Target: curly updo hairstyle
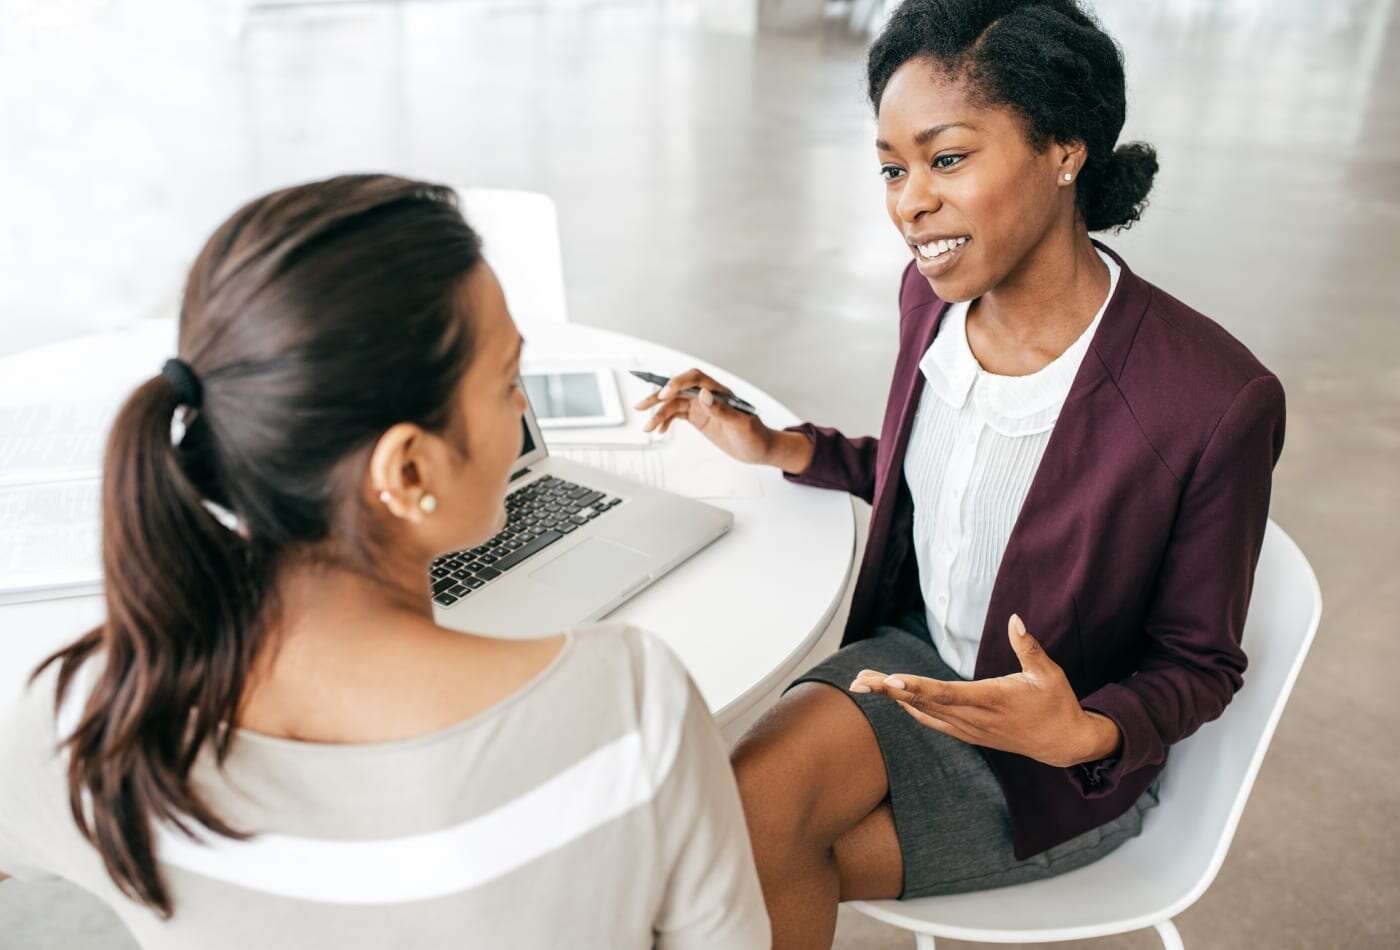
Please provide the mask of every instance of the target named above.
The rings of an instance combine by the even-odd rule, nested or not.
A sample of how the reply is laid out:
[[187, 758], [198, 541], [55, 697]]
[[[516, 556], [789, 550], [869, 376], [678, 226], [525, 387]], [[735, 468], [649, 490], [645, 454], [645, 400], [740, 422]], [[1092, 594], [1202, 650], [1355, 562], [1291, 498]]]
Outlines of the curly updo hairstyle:
[[1073, 0], [907, 0], [895, 10], [869, 52], [867, 67], [868, 95], [876, 111], [892, 73], [911, 59], [927, 59], [933, 66], [967, 81], [977, 103], [1010, 107], [1023, 118], [1031, 146], [1041, 150], [1053, 142], [1084, 142], [1088, 156], [1077, 183], [1076, 202], [1089, 231], [1126, 229], [1141, 216], [1158, 167], [1155, 149], [1141, 141], [1115, 146], [1125, 118], [1125, 86], [1122, 53], [1111, 37]]

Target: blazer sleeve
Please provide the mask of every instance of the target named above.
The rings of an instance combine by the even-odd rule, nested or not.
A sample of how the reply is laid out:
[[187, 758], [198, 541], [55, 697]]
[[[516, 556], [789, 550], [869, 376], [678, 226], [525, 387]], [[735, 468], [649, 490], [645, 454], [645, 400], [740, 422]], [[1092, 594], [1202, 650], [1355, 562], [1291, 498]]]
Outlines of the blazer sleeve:
[[1185, 488], [1145, 620], [1148, 646], [1133, 676], [1104, 686], [1081, 700], [1081, 708], [1105, 715], [1117, 724], [1123, 739], [1115, 757], [1067, 770], [1083, 795], [1092, 799], [1110, 794], [1127, 773], [1164, 762], [1167, 747], [1219, 716], [1242, 684], [1247, 661], [1240, 644], [1255, 571], [1268, 518], [1272, 472], [1284, 444], [1285, 398], [1277, 377], [1266, 375], [1255, 378], [1241, 389], [1216, 426]]
[[802, 432], [814, 445], [814, 453], [808, 468], [800, 474], [784, 473], [784, 478], [799, 484], [844, 491], [861, 498], [868, 503], [873, 503], [876, 477], [876, 462], [879, 440], [869, 436], [852, 439], [832, 428], [818, 427], [808, 422], [789, 427], [783, 431]]

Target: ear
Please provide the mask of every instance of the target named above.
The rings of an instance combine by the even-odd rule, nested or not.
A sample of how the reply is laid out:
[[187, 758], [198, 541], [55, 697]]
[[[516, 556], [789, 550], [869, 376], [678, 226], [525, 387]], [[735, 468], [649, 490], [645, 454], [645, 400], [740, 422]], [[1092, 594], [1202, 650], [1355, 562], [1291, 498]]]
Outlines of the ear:
[[415, 522], [422, 521], [424, 514], [418, 503], [427, 490], [422, 477], [426, 435], [420, 427], [409, 423], [400, 423], [393, 426], [380, 436], [372, 451], [369, 462], [366, 486], [373, 504], [383, 505], [396, 517]]
[[1072, 186], [1082, 170], [1087, 160], [1087, 148], [1083, 142], [1072, 141], [1067, 143], [1054, 143], [1051, 148], [1051, 154], [1054, 161], [1056, 176], [1056, 183], [1061, 186]]

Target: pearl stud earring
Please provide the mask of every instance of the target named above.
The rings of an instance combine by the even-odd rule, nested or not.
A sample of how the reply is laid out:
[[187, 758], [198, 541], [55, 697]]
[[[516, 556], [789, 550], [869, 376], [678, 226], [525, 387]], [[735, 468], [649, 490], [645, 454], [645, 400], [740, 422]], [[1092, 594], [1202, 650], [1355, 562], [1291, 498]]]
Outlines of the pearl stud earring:
[[419, 501], [419, 508], [426, 514], [432, 514], [436, 509], [437, 505], [437, 501], [434, 495], [430, 494], [424, 494]]
[[1072, 173], [1065, 173], [1063, 177], [1066, 182], [1071, 181], [1072, 179]]
[[380, 502], [387, 505], [392, 501], [392, 494], [387, 490], [382, 490], [378, 496]]

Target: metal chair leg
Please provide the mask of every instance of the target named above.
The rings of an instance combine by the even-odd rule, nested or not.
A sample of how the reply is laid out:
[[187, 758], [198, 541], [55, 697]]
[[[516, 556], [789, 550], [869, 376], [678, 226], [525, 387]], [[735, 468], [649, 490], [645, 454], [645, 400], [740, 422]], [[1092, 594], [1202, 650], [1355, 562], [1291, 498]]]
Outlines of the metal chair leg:
[[1154, 926], [1166, 950], [1184, 950], [1184, 944], [1176, 927], [1171, 919], [1157, 922]]

